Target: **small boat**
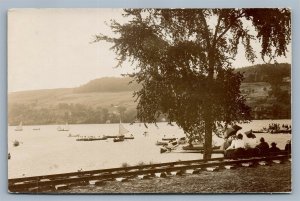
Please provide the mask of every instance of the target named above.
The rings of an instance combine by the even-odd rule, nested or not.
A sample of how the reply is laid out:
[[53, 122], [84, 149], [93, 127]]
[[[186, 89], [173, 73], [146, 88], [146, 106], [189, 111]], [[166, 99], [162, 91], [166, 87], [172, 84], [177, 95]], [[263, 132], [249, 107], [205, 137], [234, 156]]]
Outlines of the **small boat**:
[[178, 140], [178, 144], [185, 144], [187, 141], [185, 137], [182, 137]]
[[[204, 151], [204, 150], [174, 150], [171, 152], [176, 153], [202, 153], [203, 155]], [[224, 150], [217, 149], [213, 149], [212, 152], [212, 154], [224, 154]]]
[[271, 130], [270, 133], [273, 134], [291, 134], [292, 131], [290, 130]]
[[164, 141], [172, 141], [178, 139], [174, 137], [172, 138], [165, 138], [165, 137], [161, 139]]
[[166, 145], [169, 143], [165, 141], [169, 141], [171, 143], [180, 145], [178, 144], [185, 144], [186, 142], [186, 138], [184, 137], [180, 137], [182, 138], [177, 139], [179, 138], [162, 138], [163, 141], [158, 141], [157, 140], [156, 145], [160, 146], [158, 145]]
[[178, 143], [176, 141], [172, 142], [171, 141], [166, 145], [162, 145], [164, 146], [160, 148], [160, 153], [170, 152], [177, 149], [178, 145]]
[[120, 142], [124, 141], [124, 136], [120, 136], [118, 137], [113, 139], [113, 142]]
[[161, 147], [160, 149], [160, 153], [164, 153], [168, 151], [170, 151], [165, 147]]
[[[182, 149], [185, 150], [196, 150], [200, 151], [204, 150], [204, 147], [202, 145], [198, 145], [194, 146], [196, 145], [192, 146], [188, 145], [187, 146], [183, 146]], [[215, 146], [211, 148], [214, 150], [220, 149], [220, 146]]]
[[120, 120], [119, 129], [119, 134], [112, 140], [115, 142], [120, 142], [124, 141], [125, 137], [125, 134], [130, 132], [122, 125], [121, 121]]
[[71, 133], [67, 136], [70, 137], [80, 137], [80, 135], [79, 134], [75, 135], [72, 135]]
[[134, 139], [134, 136], [132, 134], [129, 136], [125, 136], [124, 139]]
[[117, 135], [108, 135], [105, 137], [110, 138], [117, 138], [119, 136]]
[[76, 141], [96, 141], [101, 140], [105, 140], [108, 138], [106, 136], [100, 137], [90, 137], [92, 136], [85, 138], [77, 138]]
[[158, 141], [157, 140], [156, 145], [160, 146], [161, 145], [167, 145], [169, 143], [167, 142]]
[[23, 131], [22, 122], [20, 122], [20, 123], [15, 129], [15, 131]]
[[13, 145], [16, 147], [20, 145], [20, 142], [16, 140], [14, 142], [13, 140]]
[[262, 130], [254, 130], [251, 132], [256, 133], [268, 133], [268, 131]]
[[[172, 143], [167, 144], [169, 145], [165, 145], [160, 149], [160, 153], [170, 152], [175, 153], [203, 153], [204, 151], [204, 149], [202, 145], [190, 146], [191, 145], [183, 146], [178, 146], [178, 144]], [[220, 149], [220, 146], [214, 146], [212, 150], [212, 153], [215, 154], [224, 154], [224, 151]], [[181, 149], [178, 148], [181, 147]]]
[[67, 122], [65, 126], [58, 126], [57, 130], [60, 131], [69, 131], [69, 127]]

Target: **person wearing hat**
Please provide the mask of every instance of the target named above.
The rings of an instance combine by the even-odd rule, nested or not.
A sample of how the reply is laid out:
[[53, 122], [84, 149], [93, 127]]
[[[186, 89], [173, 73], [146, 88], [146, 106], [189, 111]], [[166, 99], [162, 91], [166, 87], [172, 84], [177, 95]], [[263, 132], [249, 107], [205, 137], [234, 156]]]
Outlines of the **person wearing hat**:
[[232, 149], [245, 148], [245, 143], [243, 139], [243, 135], [242, 134], [238, 134], [235, 141], [234, 139], [231, 143], [231, 144], [226, 150]]
[[254, 149], [258, 143], [258, 140], [257, 140], [255, 135], [254, 135], [252, 130], [248, 131], [247, 131], [244, 133], [247, 138], [245, 140], [246, 145], [246, 149]]
[[260, 144], [259, 144], [255, 147], [259, 149], [259, 154], [262, 155], [267, 155], [269, 151], [269, 145], [266, 141], [265, 143], [265, 140], [262, 136], [260, 139]]
[[230, 146], [226, 149], [224, 154], [225, 158], [235, 158], [242, 157], [244, 155], [245, 149], [245, 143], [243, 139], [243, 135], [242, 134], [238, 134], [235, 140], [232, 141]]
[[276, 145], [278, 145], [274, 142], [271, 143], [271, 148], [269, 149], [269, 153], [272, 154], [273, 154], [277, 153], [281, 151]]

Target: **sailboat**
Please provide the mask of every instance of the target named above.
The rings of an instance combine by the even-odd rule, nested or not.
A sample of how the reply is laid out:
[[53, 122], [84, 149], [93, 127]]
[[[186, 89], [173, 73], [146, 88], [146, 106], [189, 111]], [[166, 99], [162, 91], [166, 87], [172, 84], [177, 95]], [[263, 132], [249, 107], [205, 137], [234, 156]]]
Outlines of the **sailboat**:
[[131, 133], [131, 136], [127, 137], [125, 137], [125, 134], [129, 133], [129, 132], [122, 124], [120, 120], [119, 128], [119, 132], [116, 138], [113, 139], [114, 142], [120, 142], [125, 140], [123, 139], [134, 139], [133, 135]]
[[15, 131], [23, 131], [22, 124], [22, 122], [20, 122], [20, 123], [15, 129]]
[[119, 142], [124, 141], [124, 139], [125, 135], [123, 135], [129, 132], [121, 123], [121, 122], [120, 120], [119, 128], [119, 132], [116, 138], [113, 139], [114, 142]]
[[69, 127], [67, 122], [65, 126], [58, 126], [57, 130], [60, 131], [69, 131]]
[[13, 143], [14, 146], [16, 147], [20, 145], [20, 142], [18, 140], [14, 140]]

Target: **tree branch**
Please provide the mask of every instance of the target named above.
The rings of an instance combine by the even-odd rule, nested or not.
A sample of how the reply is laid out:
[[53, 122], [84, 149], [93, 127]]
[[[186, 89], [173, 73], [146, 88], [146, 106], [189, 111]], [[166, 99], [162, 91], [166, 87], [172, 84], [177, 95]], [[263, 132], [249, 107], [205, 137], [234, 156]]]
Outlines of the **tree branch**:
[[221, 15], [222, 11], [221, 11], [219, 16], [218, 21], [216, 26], [214, 35], [213, 39], [212, 43], [213, 41], [213, 45], [212, 46], [214, 47], [216, 43], [217, 33], [218, 33], [221, 20], [222, 16]]
[[217, 43], [220, 39], [221, 38], [226, 34], [233, 25], [234, 24], [233, 21], [234, 23], [237, 19], [242, 17], [245, 13], [242, 11], [239, 15], [235, 17], [235, 19], [231, 21], [231, 22], [225, 30], [217, 37], [215, 45], [216, 43], [217, 45]]
[[207, 24], [206, 19], [203, 12], [204, 12], [202, 8], [200, 14], [201, 21], [203, 21], [205, 29], [204, 27], [204, 36], [206, 40], [208, 49], [210, 49], [211, 45], [210, 46], [209, 33], [209, 29]]

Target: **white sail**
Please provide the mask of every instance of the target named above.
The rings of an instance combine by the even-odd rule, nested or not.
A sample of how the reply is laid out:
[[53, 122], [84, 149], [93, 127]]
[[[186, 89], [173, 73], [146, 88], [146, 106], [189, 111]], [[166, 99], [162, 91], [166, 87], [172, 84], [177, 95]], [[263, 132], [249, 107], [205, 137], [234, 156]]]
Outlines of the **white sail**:
[[120, 122], [119, 127], [119, 136], [123, 136], [127, 133], [129, 132]]
[[19, 122], [21, 123], [17, 126], [15, 130], [18, 131], [22, 131], [23, 130], [22, 126], [22, 122]]
[[65, 126], [58, 126], [57, 130], [60, 131], [69, 131], [69, 127], [67, 122]]
[[69, 131], [69, 126], [67, 122], [64, 129], [64, 130]]

